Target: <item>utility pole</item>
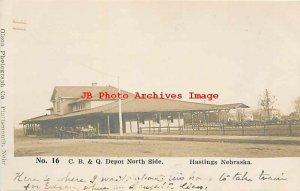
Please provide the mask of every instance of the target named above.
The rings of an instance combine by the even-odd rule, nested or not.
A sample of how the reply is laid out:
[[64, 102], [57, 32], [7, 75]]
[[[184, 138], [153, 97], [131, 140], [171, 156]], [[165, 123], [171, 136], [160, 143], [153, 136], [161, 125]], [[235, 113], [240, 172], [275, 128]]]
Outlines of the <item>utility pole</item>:
[[[124, 135], [123, 134], [123, 126], [122, 122], [123, 124], [122, 119], [122, 112], [121, 103], [121, 99], [119, 99], [118, 102], [119, 108], [118, 106], [119, 112], [119, 125], [120, 131], [119, 129], [120, 133], [120, 136]], [[120, 86], [120, 78], [119, 76], [117, 77], [118, 81], [118, 91], [119, 95], [121, 93]]]

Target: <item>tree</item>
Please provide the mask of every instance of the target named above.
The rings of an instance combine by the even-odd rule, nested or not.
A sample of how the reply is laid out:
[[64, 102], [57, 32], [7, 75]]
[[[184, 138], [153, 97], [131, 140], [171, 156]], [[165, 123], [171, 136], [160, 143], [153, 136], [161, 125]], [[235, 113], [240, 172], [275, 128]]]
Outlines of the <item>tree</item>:
[[296, 112], [300, 113], [300, 96], [296, 98], [294, 102], [294, 107]]
[[271, 95], [270, 91], [268, 91], [267, 88], [263, 96], [259, 99], [259, 103], [260, 105], [263, 109], [267, 120], [269, 121], [271, 120], [271, 116], [270, 112], [274, 109], [274, 106], [277, 100], [276, 97]]
[[300, 120], [300, 97], [297, 97], [294, 101], [293, 103], [295, 111], [291, 112], [289, 116], [290, 118], [291, 119], [296, 120]]

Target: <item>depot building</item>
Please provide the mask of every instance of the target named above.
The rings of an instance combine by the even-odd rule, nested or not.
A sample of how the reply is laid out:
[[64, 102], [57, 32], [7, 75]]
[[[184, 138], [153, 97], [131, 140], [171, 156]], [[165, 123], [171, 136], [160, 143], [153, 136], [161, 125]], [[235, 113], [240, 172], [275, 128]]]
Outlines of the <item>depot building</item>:
[[[98, 86], [95, 82], [90, 86], [58, 86], [54, 87], [50, 100], [52, 106], [47, 109], [48, 114], [39, 116], [24, 120], [20, 123], [23, 127], [25, 135], [33, 135], [57, 137], [90, 138], [102, 135], [108, 136], [112, 134], [140, 134], [144, 133], [151, 134], [170, 133], [181, 134], [190, 127], [191, 124], [226, 123], [228, 120], [228, 112], [240, 108], [249, 108], [247, 105], [240, 103], [218, 105], [212, 104], [207, 104], [185, 101], [170, 99], [135, 99], [135, 94], [124, 90], [118, 90], [118, 88], [111, 86]], [[99, 99], [99, 92], [106, 92], [110, 94], [116, 94], [128, 95], [128, 99], [123, 99], [120, 104], [118, 99]], [[91, 92], [91, 99], [82, 98], [83, 92]]]

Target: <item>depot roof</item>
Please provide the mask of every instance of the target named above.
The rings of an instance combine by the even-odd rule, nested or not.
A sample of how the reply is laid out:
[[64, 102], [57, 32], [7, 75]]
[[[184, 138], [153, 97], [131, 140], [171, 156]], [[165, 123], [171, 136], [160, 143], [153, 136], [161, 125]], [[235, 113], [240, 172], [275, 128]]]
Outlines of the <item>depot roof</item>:
[[[250, 108], [247, 105], [240, 103], [220, 105], [205, 104], [192, 102], [175, 100], [165, 99], [155, 99], [151, 100], [143, 99], [132, 99], [128, 100], [123, 100], [121, 105], [122, 109], [122, 113], [142, 113], [175, 112], [183, 112], [206, 111], [214, 111], [223, 109]], [[115, 114], [119, 112], [119, 108], [118, 101], [113, 102], [108, 104], [93, 108], [74, 112], [63, 115], [47, 115], [41, 116], [27, 120], [23, 121], [24, 122], [44, 121], [51, 120], [67, 118], [79, 116], [84, 116], [96, 114]]]

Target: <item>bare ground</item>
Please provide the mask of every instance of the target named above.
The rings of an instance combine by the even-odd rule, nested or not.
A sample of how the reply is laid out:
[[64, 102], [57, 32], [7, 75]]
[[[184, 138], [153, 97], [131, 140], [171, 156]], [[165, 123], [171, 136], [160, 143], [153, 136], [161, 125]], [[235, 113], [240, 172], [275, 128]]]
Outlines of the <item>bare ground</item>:
[[100, 139], [58, 139], [34, 137], [26, 137], [17, 132], [15, 135], [15, 156], [92, 156], [115, 157], [195, 157], [300, 157], [300, 145], [266, 144], [231, 143], [213, 142], [200, 142], [184, 141], [136, 140]]

